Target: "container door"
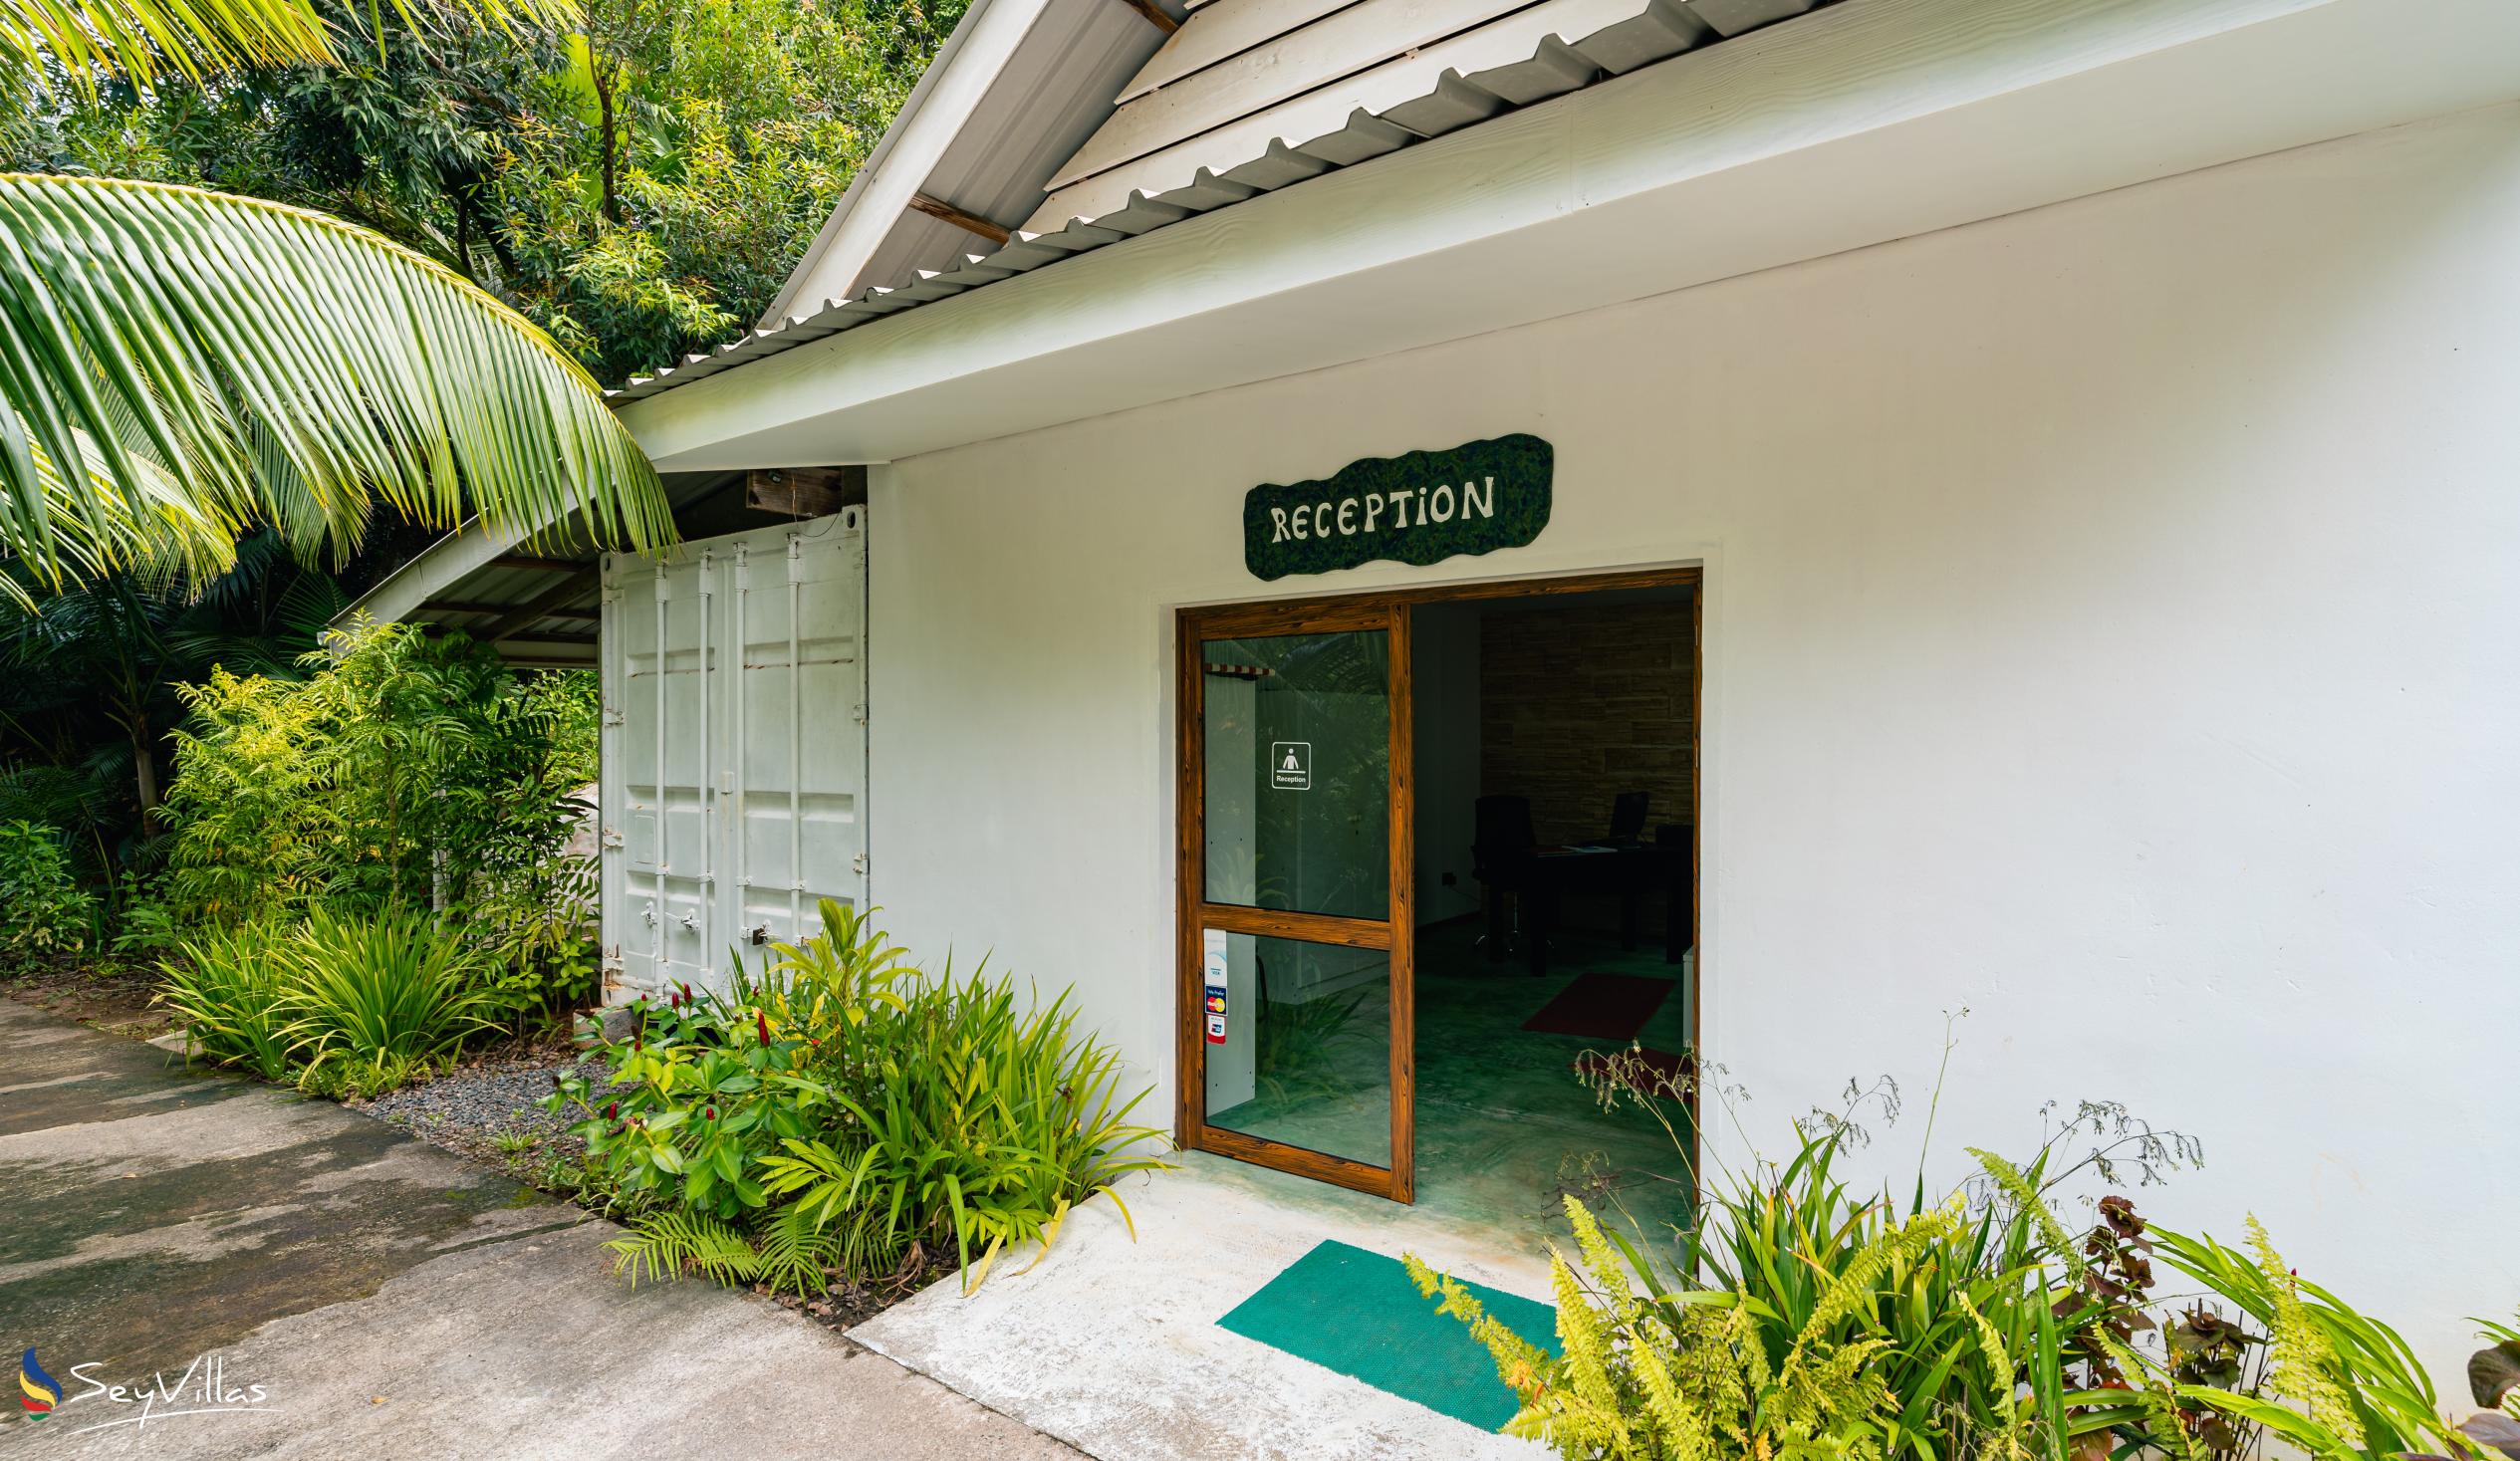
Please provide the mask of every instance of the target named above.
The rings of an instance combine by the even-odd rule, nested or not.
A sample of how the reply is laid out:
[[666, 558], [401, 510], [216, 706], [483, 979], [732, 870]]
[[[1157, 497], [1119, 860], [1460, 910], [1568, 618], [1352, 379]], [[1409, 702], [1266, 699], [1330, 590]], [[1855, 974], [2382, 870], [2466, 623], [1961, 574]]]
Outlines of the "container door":
[[723, 989], [730, 957], [813, 926], [819, 897], [863, 904], [866, 884], [866, 509], [854, 506], [840, 515], [680, 546], [664, 559], [608, 556], [604, 572], [604, 939], [614, 1001], [683, 983]]
[[798, 938], [821, 928], [816, 906], [823, 897], [863, 907], [867, 877], [866, 798], [868, 717], [865, 642], [867, 576], [866, 509], [857, 505], [837, 515], [735, 540], [730, 554], [735, 596], [728, 617], [727, 671], [724, 680], [731, 757], [721, 779], [727, 835], [723, 896], [730, 943], [750, 947]]

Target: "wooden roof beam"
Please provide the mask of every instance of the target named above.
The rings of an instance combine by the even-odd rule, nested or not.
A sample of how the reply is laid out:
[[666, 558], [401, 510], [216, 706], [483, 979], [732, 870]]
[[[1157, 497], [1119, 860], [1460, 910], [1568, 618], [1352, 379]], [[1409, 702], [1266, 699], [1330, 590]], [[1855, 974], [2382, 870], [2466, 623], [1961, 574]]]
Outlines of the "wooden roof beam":
[[912, 210], [940, 220], [1003, 247], [1011, 239], [1011, 230], [955, 207], [951, 204], [923, 192], [914, 192], [908, 205]]
[[571, 566], [577, 571], [569, 579], [524, 604], [477, 633], [473, 637], [493, 642], [511, 637], [529, 625], [546, 617], [597, 587], [598, 573], [591, 566]]
[[[428, 611], [479, 615], [483, 614], [504, 615], [515, 609], [518, 605], [459, 600], [434, 600], [420, 606], [420, 611]], [[593, 608], [559, 608], [547, 611], [544, 616], [550, 618], [592, 622], [601, 619], [601, 609]]]
[[1178, 30], [1180, 23], [1151, 0], [1120, 0], [1168, 37]]

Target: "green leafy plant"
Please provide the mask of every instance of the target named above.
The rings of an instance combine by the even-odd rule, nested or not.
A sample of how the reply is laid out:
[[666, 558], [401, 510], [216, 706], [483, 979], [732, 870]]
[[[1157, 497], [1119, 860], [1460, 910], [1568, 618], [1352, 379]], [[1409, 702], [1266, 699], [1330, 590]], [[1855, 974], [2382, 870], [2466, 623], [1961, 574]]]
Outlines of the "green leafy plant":
[[185, 691], [193, 719], [180, 731], [166, 809], [175, 824], [167, 903], [174, 916], [213, 923], [303, 916], [318, 908], [382, 916], [395, 907], [432, 907], [449, 935], [488, 954], [513, 1015], [555, 1024], [596, 995], [601, 971], [594, 940], [597, 863], [566, 849], [588, 813], [582, 790], [595, 778], [599, 701], [594, 675], [574, 671], [521, 680], [486, 647], [454, 634], [430, 639], [403, 625], [360, 624], [341, 635], [335, 652], [308, 656], [303, 680], [218, 672]]
[[0, 905], [8, 909], [6, 920], [0, 920], [0, 961], [15, 962], [31, 956], [83, 952], [92, 942], [97, 911], [96, 896], [77, 885], [58, 836], [49, 828], [25, 821], [0, 823]]
[[1157, 1159], [1121, 1154], [1159, 1133], [1128, 1121], [1144, 1093], [1122, 1099], [1119, 1057], [1098, 1041], [1078, 1038], [1066, 997], [1025, 1012], [1010, 979], [978, 973], [958, 982], [949, 970], [898, 1008], [871, 1018], [866, 1083], [833, 1098], [853, 1119], [835, 1141], [786, 1139], [765, 1165], [772, 1195], [792, 1195], [818, 1224], [857, 1214], [867, 1248], [879, 1255], [950, 1245], [963, 1268], [966, 1287], [977, 1286], [1000, 1253], [1036, 1241], [1047, 1251], [1073, 1205], [1104, 1194], [1130, 1219], [1113, 1185], [1123, 1176], [1162, 1165]]
[[609, 1083], [566, 1077], [547, 1105], [580, 1111], [590, 1176], [633, 1222], [615, 1250], [633, 1279], [689, 1271], [812, 1293], [837, 1272], [861, 1283], [923, 1272], [937, 1254], [954, 1253], [975, 1286], [1008, 1248], [1053, 1242], [1068, 1213], [1130, 1173], [1161, 1165], [1155, 1156], [1129, 1154], [1159, 1136], [1128, 1119], [1140, 1096], [1123, 1100], [1117, 1054], [1079, 1033], [1065, 997], [1030, 1008], [1006, 977], [921, 976], [865, 912], [824, 900], [821, 933], [738, 968], [725, 995], [679, 989], [633, 1006], [631, 1038], [611, 1044]]
[[292, 1080], [300, 1038], [293, 1028], [293, 1003], [299, 969], [283, 930], [269, 923], [247, 922], [224, 928], [205, 928], [178, 944], [177, 955], [160, 965], [165, 979], [157, 1000], [169, 1007], [185, 1033], [188, 1050], [216, 1063], [239, 1066], [270, 1082]]
[[289, 943], [297, 980], [289, 995], [303, 1087], [328, 1094], [366, 1096], [397, 1087], [416, 1073], [448, 1065], [467, 1036], [497, 1026], [509, 1007], [491, 982], [489, 962], [480, 952], [442, 934], [427, 913], [392, 908], [369, 917], [344, 917], [320, 908], [313, 910]]
[[[0, 172], [0, 232], [15, 243], [0, 279], [0, 308], [15, 324], [17, 367], [0, 379], [0, 404], [18, 424], [0, 443], [0, 542], [50, 587], [144, 561], [200, 577], [230, 568], [244, 527], [269, 523], [304, 553], [347, 556], [378, 506], [447, 529], [473, 511], [494, 524], [532, 530], [568, 516], [604, 537], [644, 547], [671, 539], [670, 513], [654, 472], [583, 368], [513, 310], [463, 277], [374, 232], [309, 210], [192, 188], [109, 178]], [[0, 11], [0, 49], [8, 40], [14, 8]]]
[[174, 952], [182, 943], [183, 925], [155, 879], [143, 879], [126, 870], [118, 880], [111, 922], [114, 932], [109, 947], [118, 958], [140, 958]]
[[158, 998], [174, 1012], [192, 1050], [217, 1063], [238, 1065], [263, 1078], [331, 1096], [372, 1096], [450, 1063], [466, 1038], [496, 1026], [509, 1007], [482, 953], [442, 933], [423, 912], [393, 909], [372, 916], [344, 915], [318, 908], [295, 924], [260, 921], [199, 930], [160, 966], [165, 979]]
[[[2084, 1103], [2025, 1164], [1977, 1149], [1977, 1187], [1928, 1204], [1920, 1181], [1908, 1202], [1857, 1195], [1830, 1174], [1842, 1152], [1865, 1135], [1846, 1113], [1814, 1112], [1793, 1158], [1721, 1182], [1668, 1265], [1658, 1265], [1570, 1196], [1576, 1255], [1552, 1254], [1563, 1355], [1549, 1355], [1486, 1320], [1465, 1290], [1410, 1259], [1419, 1288], [1472, 1328], [1524, 1403], [1511, 1428], [1573, 1457], [1813, 1457], [2233, 1460], [2292, 1450], [2318, 1458], [2468, 1460], [2520, 1457], [2520, 1416], [2494, 1410], [2453, 1427], [2407, 1345], [2394, 1331], [2290, 1270], [2252, 1218], [2247, 1252], [2156, 1228], [2121, 1194], [2101, 1199], [2094, 1226], [2073, 1230], [2057, 1215], [2057, 1190], [2077, 1175], [2153, 1177], [2202, 1155], [2189, 1137], [2153, 1131], [2112, 1104]], [[2483, 1351], [2470, 1372], [2480, 1404], [2518, 1405], [2520, 1332], [2488, 1325], [2487, 1336], [2514, 1346]], [[2200, 1287], [2196, 1296], [2156, 1296], [2154, 1261]], [[2078, 1159], [2068, 1143], [2094, 1142]]]
[[[1572, 1456], [1813, 1455], [1883, 1457], [2051, 1456], [2142, 1415], [2137, 1394], [2096, 1390], [2076, 1369], [2114, 1363], [2125, 1299], [2093, 1285], [2082, 1248], [2124, 1240], [2069, 1233], [2049, 1209], [2047, 1192], [2094, 1157], [2052, 1168], [2063, 1143], [2101, 1117], [2082, 1116], [2059, 1131], [2025, 1168], [1989, 1159], [1984, 1170], [2003, 1200], [1970, 1207], [1960, 1192], [1934, 1202], [1860, 1196], [1834, 1170], [1859, 1128], [1835, 1119], [1807, 1129], [1793, 1158], [1721, 1183], [1667, 1267], [1650, 1262], [1627, 1235], [1603, 1226], [1579, 1198], [1566, 1198], [1577, 1253], [1552, 1255], [1565, 1355], [1553, 1359], [1494, 1327], [1474, 1327], [1525, 1403], [1513, 1427]], [[1411, 1259], [1420, 1289], [1466, 1320], [1465, 1295]]]

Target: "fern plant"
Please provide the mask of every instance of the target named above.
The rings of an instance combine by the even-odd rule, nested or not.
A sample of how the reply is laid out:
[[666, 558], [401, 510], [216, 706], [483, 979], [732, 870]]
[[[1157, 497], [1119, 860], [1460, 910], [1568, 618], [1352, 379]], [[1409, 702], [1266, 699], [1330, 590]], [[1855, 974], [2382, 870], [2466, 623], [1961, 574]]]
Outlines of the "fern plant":
[[2354, 1309], [2328, 1290], [2292, 1272], [2257, 1219], [2250, 1217], [2245, 1254], [2210, 1239], [2155, 1230], [2163, 1261], [2262, 1327], [2272, 1360], [2260, 1382], [2239, 1387], [2190, 1383], [2176, 1386], [2183, 1401], [2233, 1418], [2243, 1429], [2234, 1450], [2253, 1448], [2255, 1430], [2321, 1458], [2390, 1458], [2420, 1453], [2481, 1454], [2442, 1414], [2437, 1394], [2410, 1347], [2391, 1327]]
[[[1411, 1257], [1407, 1267], [1421, 1291], [1469, 1326], [1524, 1403], [1508, 1430], [1552, 1445], [1561, 1455], [1656, 1458], [1775, 1457], [1891, 1457], [1903, 1449], [1898, 1403], [1881, 1369], [1890, 1339], [1844, 1323], [1874, 1307], [1882, 1278], [1949, 1240], [1961, 1225], [1955, 1209], [1936, 1208], [1877, 1228], [1852, 1250], [1844, 1267], [1816, 1290], [1814, 1306], [1777, 1353], [1764, 1330], [1780, 1317], [1749, 1287], [1696, 1289], [1670, 1296], [1633, 1266], [1579, 1199], [1566, 1198], [1579, 1261], [1553, 1247], [1552, 1280], [1564, 1355], [1550, 1356], [1490, 1320], [1470, 1292]], [[2016, 1422], [2004, 1434], [2018, 1438], [2029, 1427]], [[1989, 1343], [1993, 1332], [1980, 1328], [1974, 1338]]]

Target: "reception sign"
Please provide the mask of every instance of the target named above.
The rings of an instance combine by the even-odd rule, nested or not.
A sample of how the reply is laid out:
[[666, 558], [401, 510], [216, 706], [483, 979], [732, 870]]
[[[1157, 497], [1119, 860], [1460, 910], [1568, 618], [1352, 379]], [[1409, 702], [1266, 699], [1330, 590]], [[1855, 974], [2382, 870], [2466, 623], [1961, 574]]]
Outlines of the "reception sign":
[[1244, 513], [1246, 566], [1260, 580], [1333, 571], [1385, 560], [1422, 566], [1457, 557], [1530, 544], [1547, 524], [1551, 508], [1553, 448], [1537, 436], [1520, 433], [1452, 448], [1354, 462], [1329, 478], [1290, 485], [1264, 484], [1247, 492]]

